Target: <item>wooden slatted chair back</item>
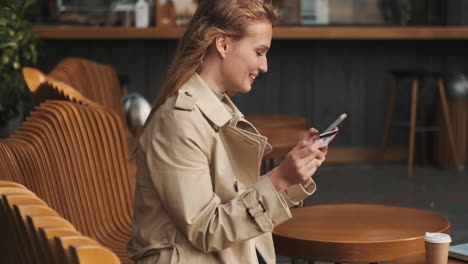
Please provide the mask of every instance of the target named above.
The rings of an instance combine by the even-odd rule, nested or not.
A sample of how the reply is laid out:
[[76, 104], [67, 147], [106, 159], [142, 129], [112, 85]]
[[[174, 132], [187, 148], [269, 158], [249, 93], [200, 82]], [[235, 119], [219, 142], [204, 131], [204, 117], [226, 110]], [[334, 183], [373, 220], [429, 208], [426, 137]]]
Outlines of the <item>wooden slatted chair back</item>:
[[4, 139], [0, 139], [0, 164], [2, 164], [2, 169], [0, 169], [0, 180], [21, 183], [24, 181], [21, 177], [20, 166], [13, 150], [10, 145], [8, 141]]
[[[27, 67], [23, 68], [23, 75], [27, 84], [33, 95], [36, 106], [48, 100], [66, 100], [95, 107], [100, 106], [116, 114], [123, 124], [123, 128], [125, 132], [125, 137], [130, 153], [136, 148], [137, 140], [135, 135], [127, 125], [122, 100], [123, 93], [119, 83], [117, 75], [115, 71], [111, 66], [98, 63], [83, 58], [69, 57], [64, 59], [47, 75], [34, 68]], [[131, 166], [133, 174], [136, 168], [136, 164], [132, 161]]]
[[51, 259], [54, 261], [51, 263], [61, 264], [59, 263], [64, 263], [60, 257], [58, 249], [58, 245], [56, 244], [55, 237], [60, 236], [74, 236], [81, 235], [78, 230], [73, 230], [69, 228], [65, 227], [58, 227], [54, 226], [52, 227], [39, 227], [39, 236], [42, 242], [43, 241], [46, 248], [45, 250], [49, 256], [49, 259]]
[[73, 224], [82, 233], [93, 238], [116, 253], [123, 263], [132, 263], [128, 258], [125, 245], [131, 234], [133, 203], [134, 177], [128, 162], [128, 153], [121, 122], [116, 114], [106, 110], [101, 106], [92, 107], [65, 101], [49, 101], [40, 105], [14, 134], [8, 139], [0, 141], [4, 145], [8, 146], [14, 155], [24, 185], [33, 191]]
[[15, 220], [13, 212], [13, 204], [24, 204], [47, 205], [31, 192], [23, 187], [11, 187], [12, 183], [9, 184], [3, 181], [3, 186], [9, 186], [7, 187], [0, 187], [0, 194], [1, 198], [0, 203], [0, 228], [1, 232], [0, 241], [0, 253], [3, 260], [7, 263], [28, 263], [27, 257], [22, 254], [21, 248], [26, 248], [24, 244], [26, 241], [22, 239], [19, 235], [16, 221]]
[[35, 231], [28, 226], [27, 221], [27, 216], [37, 216], [41, 215], [52, 216], [60, 216], [57, 212], [51, 208], [47, 206], [39, 205], [27, 205], [13, 205], [13, 212], [14, 216], [13, 218], [15, 222], [14, 226], [16, 227], [19, 237], [22, 242], [20, 248], [24, 248], [24, 252], [28, 252], [24, 255], [27, 259], [26, 263], [46, 263], [43, 253], [42, 248], [37, 246], [34, 236]]
[[0, 187], [14, 187], [24, 189], [25, 189], [27, 188], [23, 185], [16, 182], [5, 180], [0, 180]]
[[53, 78], [69, 85], [78, 91], [84, 96], [88, 98], [107, 109], [114, 112], [124, 120], [124, 109], [121, 101], [123, 94], [118, 78], [117, 74], [113, 67], [82, 58], [74, 57], [69, 57], [60, 61], [60, 63], [48, 74]]
[[93, 245], [98, 246], [99, 244], [98, 242], [88, 237], [77, 235], [73, 235], [71, 236], [59, 236], [55, 237], [55, 243], [57, 247], [58, 257], [59, 260], [63, 263], [72, 263], [72, 259], [70, 249], [71, 246], [86, 245]]
[[25, 193], [21, 194], [15, 193], [8, 194], [2, 194], [2, 210], [4, 213], [2, 217], [1, 226], [7, 227], [1, 238], [5, 240], [5, 245], [1, 248], [6, 250], [10, 253], [11, 257], [12, 263], [18, 262], [17, 258], [22, 259], [23, 262], [27, 262], [21, 251], [22, 248], [27, 248], [29, 245], [26, 239], [26, 234], [19, 232], [21, 226], [18, 226], [19, 223], [15, 216], [13, 211], [14, 205], [27, 205], [48, 206], [45, 202], [37, 197], [37, 196]]
[[[80, 263], [84, 264], [89, 263], [121, 263], [116, 255], [110, 250], [102, 246], [95, 240], [89, 237], [81, 235], [71, 223], [59, 215], [56, 211], [49, 207], [46, 202], [42, 200], [24, 186], [13, 182], [4, 181], [0, 181], [0, 194], [2, 198], [0, 201], [0, 253], [2, 257], [2, 263], [11, 263], [28, 264], [32, 263], [47, 264]], [[89, 250], [81, 250], [81, 246], [91, 246], [93, 254], [88, 254]], [[73, 246], [80, 250], [71, 253]]]
[[68, 221], [63, 218], [59, 216], [39, 215], [27, 215], [27, 227], [30, 232], [30, 239], [33, 243], [33, 247], [39, 250], [39, 254], [45, 263], [50, 263], [52, 264], [57, 262], [57, 258], [53, 254], [52, 248], [48, 245], [49, 240], [43, 240], [39, 232], [39, 228], [50, 227], [57, 227], [66, 228], [72, 231], [76, 231], [75, 227]]
[[46, 75], [39, 70], [35, 68], [29, 67], [24, 67], [23, 70], [23, 75], [28, 86], [33, 96], [34, 104], [38, 105], [48, 100], [66, 100], [92, 106], [97, 105], [101, 105], [97, 102], [93, 101], [93, 99], [87, 97], [78, 90], [66, 83], [58, 80], [50, 76]]
[[101, 246], [93, 245], [76, 245], [76, 246], [70, 246], [71, 260], [73, 260], [69, 263], [76, 264], [84, 264], [82, 263], [91, 264], [98, 264], [102, 263], [111, 264], [121, 264], [120, 260], [109, 250]]

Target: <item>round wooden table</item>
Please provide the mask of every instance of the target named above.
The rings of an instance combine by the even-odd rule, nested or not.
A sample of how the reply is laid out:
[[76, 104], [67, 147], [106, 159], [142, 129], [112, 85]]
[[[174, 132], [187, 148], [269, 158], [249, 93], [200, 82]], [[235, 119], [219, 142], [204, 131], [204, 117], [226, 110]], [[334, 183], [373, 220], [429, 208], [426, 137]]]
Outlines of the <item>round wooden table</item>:
[[274, 232], [275, 248], [279, 255], [316, 261], [337, 262], [387, 262], [397, 258], [424, 251], [424, 238], [425, 232], [450, 232], [450, 223], [445, 217], [429, 211], [400, 207], [379, 205], [357, 204], [339, 204], [335, 205], [322, 205], [291, 209], [293, 218], [275, 228]]

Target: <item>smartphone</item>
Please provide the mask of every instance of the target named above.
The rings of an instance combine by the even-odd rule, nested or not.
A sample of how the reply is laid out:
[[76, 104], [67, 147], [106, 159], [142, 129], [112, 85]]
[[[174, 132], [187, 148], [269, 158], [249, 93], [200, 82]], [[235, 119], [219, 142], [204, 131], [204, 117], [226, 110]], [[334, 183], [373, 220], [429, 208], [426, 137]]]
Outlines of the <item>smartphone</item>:
[[338, 130], [339, 129], [336, 129], [326, 132], [320, 134], [316, 140], [314, 140], [314, 142], [321, 139], [322, 141], [323, 139], [323, 144], [319, 147], [321, 148], [327, 146], [329, 143], [333, 138], [333, 136], [337, 134]]
[[334, 130], [326, 132], [320, 134], [318, 139], [325, 139], [330, 137], [334, 135], [338, 132], [338, 129], [334, 129]]
[[344, 113], [340, 115], [341, 116], [337, 118], [334, 122], [330, 124], [328, 128], [326, 130], [325, 129], [323, 133], [329, 132], [330, 131], [339, 125], [347, 116], [347, 115], [348, 114]]
[[343, 113], [332, 123], [329, 126], [324, 132], [319, 135], [318, 139], [317, 138], [314, 142], [317, 140], [321, 139], [323, 140], [323, 145], [322, 143], [321, 148], [327, 146], [331, 140], [332, 140], [334, 135], [338, 132], [338, 129], [334, 129], [347, 117], [347, 113]]

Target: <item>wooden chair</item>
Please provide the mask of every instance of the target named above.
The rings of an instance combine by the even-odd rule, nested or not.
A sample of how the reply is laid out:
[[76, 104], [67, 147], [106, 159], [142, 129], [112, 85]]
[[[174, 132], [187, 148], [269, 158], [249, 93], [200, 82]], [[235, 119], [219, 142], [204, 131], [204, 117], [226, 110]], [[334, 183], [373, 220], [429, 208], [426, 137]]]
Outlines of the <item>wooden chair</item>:
[[[124, 95], [120, 86], [117, 74], [111, 66], [94, 62], [83, 58], [71, 57], [67, 57], [59, 62], [59, 64], [46, 76], [33, 68], [24, 68], [23, 73], [27, 84], [31, 91], [35, 92], [39, 89], [41, 84], [48, 81], [58, 84], [64, 84], [65, 86], [57, 87], [57, 90], [62, 92], [66, 96], [77, 96], [77, 99], [83, 99], [87, 98], [93, 102], [104, 107], [104, 108], [117, 114], [124, 121], [124, 110], [121, 101], [123, 95]], [[46, 100], [50, 98], [42, 98]], [[39, 101], [36, 103], [43, 103]]]
[[58, 227], [54, 226], [52, 227], [39, 227], [39, 234], [40, 240], [44, 243], [46, 252], [51, 260], [55, 261], [51, 263], [66, 263], [60, 258], [60, 254], [58, 250], [58, 245], [56, 244], [55, 237], [60, 236], [77, 236], [82, 234], [75, 229], [71, 229], [67, 227]]
[[27, 214], [56, 214], [55, 211], [48, 207], [46, 203], [38, 198], [29, 191], [22, 188], [17, 188], [18, 192], [14, 192], [10, 190], [6, 191], [4, 190], [8, 188], [0, 188], [0, 193], [2, 193], [1, 212], [0, 218], [1, 222], [0, 226], [2, 230], [2, 244], [1, 249], [7, 252], [7, 254], [1, 254], [8, 263], [33, 263], [37, 262], [37, 252], [30, 239], [28, 239], [29, 233], [25, 224], [24, 223], [24, 216]]
[[[118, 144], [111, 144], [120, 142], [111, 136], [114, 136], [111, 129], [112, 129], [106, 121], [99, 113], [95, 113], [89, 112], [87, 116], [85, 112], [83, 116], [76, 116], [78, 122], [92, 122], [98, 124], [103, 129], [108, 131], [109, 138], [101, 138], [91, 137], [91, 139], [97, 139], [91, 144], [95, 146], [108, 146], [110, 153], [114, 153], [115, 156], [107, 155], [94, 155], [98, 150], [92, 153], [94, 158], [89, 155], [81, 157], [94, 166], [94, 168], [104, 170], [112, 175], [114, 171], [119, 169], [115, 161], [115, 157], [124, 159], [124, 156], [120, 155], [122, 152], [118, 150]], [[107, 181], [100, 178], [90, 178], [90, 183], [98, 188], [105, 187], [106, 189], [99, 190], [101, 194], [109, 194], [109, 197], [99, 198], [104, 200], [113, 200], [121, 202], [123, 206], [118, 206], [115, 211], [102, 210], [103, 214], [100, 216], [108, 218], [108, 221], [117, 220], [115, 223], [118, 230], [129, 230], [128, 226], [131, 226], [131, 221], [121, 213], [121, 208], [131, 208], [132, 204], [124, 204], [128, 201], [120, 201], [118, 194], [129, 190], [125, 190], [125, 187], [119, 181], [115, 181], [111, 175]], [[98, 229], [94, 231], [96, 235], [100, 235], [101, 239], [97, 239], [103, 243], [110, 237], [104, 233], [108, 231], [110, 235], [114, 234], [118, 235], [118, 239], [123, 240], [129, 239], [127, 234], [122, 236], [118, 233], [113, 233], [106, 224], [103, 229]], [[93, 126], [82, 126], [83, 132], [91, 134], [96, 133], [92, 131]], [[100, 199], [90, 199], [88, 203], [95, 203]], [[119, 215], [112, 215], [112, 212], [117, 212]], [[83, 188], [85, 192], [88, 187], [86, 185]], [[112, 192], [107, 192], [109, 188], [113, 189]], [[120, 169], [125, 170], [125, 168], [120, 166]], [[82, 187], [82, 185], [78, 184], [78, 188]], [[66, 115], [67, 111], [61, 113]], [[82, 153], [86, 153], [84, 149]], [[112, 241], [108, 241], [108, 243], [112, 243]], [[98, 207], [98, 204], [93, 205]]]
[[42, 247], [37, 244], [34, 234], [35, 230], [30, 228], [27, 221], [27, 216], [54, 216], [58, 217], [59, 215], [56, 211], [51, 208], [47, 206], [35, 205], [13, 205], [15, 225], [18, 231], [19, 237], [22, 239], [23, 243], [22, 247], [26, 249], [25, 251], [28, 252], [27, 257], [28, 261], [25, 263], [45, 263], [44, 252], [42, 251]]
[[93, 264], [99, 264], [103, 263], [110, 264], [117, 264], [121, 263], [119, 259], [108, 249], [101, 246], [91, 245], [80, 245], [76, 246], [70, 246], [72, 264], [78, 264], [82, 263]]
[[74, 88], [68, 84], [58, 80], [46, 75], [37, 69], [33, 68], [25, 67], [23, 70], [23, 75], [28, 86], [33, 96], [34, 105], [38, 105], [48, 100], [66, 100], [92, 106], [95, 105], [100, 105], [84, 95]]
[[99, 243], [91, 238], [79, 235], [73, 235], [71, 236], [56, 236], [55, 239], [55, 244], [57, 248], [56, 249], [58, 253], [58, 258], [61, 264], [62, 263], [72, 263], [72, 258], [70, 250], [71, 245], [72, 246], [77, 246], [86, 245], [99, 246]]
[[9, 145], [7, 141], [0, 142], [0, 164], [8, 164], [8, 166], [2, 166], [2, 169], [0, 171], [0, 179], [6, 181], [22, 182], [20, 168], [17, 160], [15, 156], [13, 151]]
[[10, 181], [0, 180], [0, 187], [13, 187], [25, 189], [27, 188], [23, 185], [16, 182]]
[[18, 182], [26, 186], [43, 199], [62, 216], [71, 222], [81, 233], [94, 239], [117, 254], [123, 263], [133, 263], [127, 256], [125, 245], [131, 235], [132, 227], [134, 178], [128, 162], [128, 150], [122, 128], [122, 124], [116, 114], [98, 106], [92, 107], [65, 101], [49, 101], [40, 105], [14, 134], [6, 140], [0, 140], [0, 147], [8, 149], [12, 157], [4, 158], [5, 154], [0, 151], [0, 158], [12, 161], [6, 163], [5, 167], [13, 167], [16, 171]]
[[60, 61], [60, 63], [48, 74], [53, 78], [69, 85], [88, 98], [89, 98], [106, 109], [116, 113], [124, 121], [124, 110], [121, 102], [123, 94], [116, 71], [111, 66], [94, 62], [83, 58], [69, 57]]
[[[39, 175], [44, 175], [52, 172], [47, 169], [53, 167], [52, 164], [53, 161], [47, 158], [47, 156], [42, 154], [47, 152], [47, 142], [44, 142], [31, 127], [25, 126], [25, 129], [17, 132], [17, 138], [23, 140], [22, 142], [15, 142], [17, 145], [17, 151], [22, 153], [22, 155], [18, 156], [21, 164], [23, 164], [24, 168], [28, 169], [27, 173], [23, 174], [23, 178], [27, 186], [35, 186], [31, 188], [35, 193], [39, 194], [41, 198], [47, 201], [51, 204], [61, 205], [62, 206], [55, 209], [63, 211], [67, 210], [66, 205], [61, 202], [64, 197], [62, 196], [57, 184], [52, 177], [39, 177]], [[24, 142], [29, 142], [32, 144], [24, 144]], [[40, 150], [37, 152], [33, 150]]]
[[[18, 263], [16, 262], [25, 263], [31, 263], [30, 261], [24, 258], [24, 250], [28, 245], [25, 240], [20, 238], [17, 231], [19, 227], [16, 219], [14, 218], [12, 210], [9, 210], [8, 223], [8, 229], [10, 234], [7, 238], [10, 243], [14, 240], [13, 246], [10, 244], [8, 248], [10, 249], [13, 254], [13, 259], [11, 263]], [[7, 195], [3, 195], [3, 202], [13, 209], [13, 205], [27, 205], [48, 206], [47, 203], [40, 199], [35, 196], [16, 194], [9, 194]], [[18, 261], [19, 258], [22, 261]]]
[[132, 129], [128, 128], [122, 101], [123, 92], [119, 82], [117, 74], [111, 66], [94, 62], [86, 59], [74, 57], [70, 57], [63, 59], [47, 76], [37, 69], [27, 67], [23, 68], [23, 75], [28, 86], [32, 93], [36, 106], [46, 100], [67, 100], [92, 106], [99, 105], [116, 114], [124, 124], [127, 143], [132, 151], [136, 146], [136, 135], [132, 133]]
[[0, 195], [9, 194], [24, 194], [33, 196], [37, 196], [34, 193], [27, 189], [20, 187], [14, 187], [8, 186], [6, 187], [0, 187]]
[[[0, 194], [1, 198], [0, 205], [0, 210], [2, 217], [0, 217], [0, 226], [9, 226], [13, 225], [14, 220], [13, 205], [41, 205], [46, 206], [47, 204], [43, 201], [38, 198], [32, 192], [28, 190], [23, 188], [13, 187], [0, 187]], [[3, 238], [5, 238], [4, 242], [9, 243], [8, 235], [11, 235], [8, 229], [5, 229], [6, 233], [5, 231]]]
[[0, 253], [8, 264], [18, 262], [23, 263], [27, 263], [26, 259], [21, 252], [20, 248], [24, 248], [25, 241], [18, 236], [18, 228], [16, 228], [16, 222], [13, 211], [13, 205], [37, 205], [46, 206], [46, 203], [38, 198], [32, 192], [21, 187], [0, 187], [0, 193], [1, 197], [0, 206], [0, 225], [1, 229], [0, 246]]
[[59, 216], [38, 215], [34, 216], [27, 216], [27, 221], [28, 229], [31, 230], [31, 236], [30, 238], [33, 243], [34, 247], [40, 249], [41, 260], [43, 259], [48, 263], [60, 263], [56, 257], [53, 253], [52, 247], [48, 245], [51, 240], [43, 240], [39, 232], [39, 228], [50, 227], [56, 227], [65, 228], [73, 232], [77, 232], [74, 226], [70, 222]]
[[[18, 187], [0, 187], [0, 194], [2, 197], [0, 204], [0, 228], [1, 238], [0, 253], [2, 257], [2, 263], [18, 263], [22, 264], [37, 263], [51, 264], [74, 263], [120, 263], [119, 258], [108, 249], [99, 245], [97, 241], [89, 237], [81, 235], [71, 223], [60, 216], [42, 200], [29, 190], [24, 187], [17, 184], [1, 181], [2, 186], [20, 186]], [[80, 247], [83, 246], [92, 246], [93, 250], [80, 250], [70, 253], [72, 247]], [[62, 242], [56, 245], [57, 237]], [[59, 248], [66, 248], [66, 251], [60, 251]], [[64, 256], [68, 257], [66, 259], [62, 258]]]

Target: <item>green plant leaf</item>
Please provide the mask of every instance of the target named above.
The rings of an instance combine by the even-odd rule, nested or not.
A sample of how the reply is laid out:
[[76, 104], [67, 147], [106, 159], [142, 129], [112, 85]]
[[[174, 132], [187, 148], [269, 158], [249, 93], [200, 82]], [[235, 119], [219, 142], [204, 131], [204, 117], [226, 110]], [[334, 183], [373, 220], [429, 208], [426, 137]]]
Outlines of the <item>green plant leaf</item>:
[[37, 1], [35, 0], [27, 0], [24, 5], [22, 11], [25, 12], [23, 11], [27, 10], [37, 3]]
[[2, 56], [2, 64], [6, 64], [5, 65], [9, 63], [9, 57], [5, 56]]
[[9, 47], [11, 48], [15, 48], [16, 44], [13, 42], [7, 42], [9, 43], [4, 43], [0, 44], [0, 49], [4, 49]]
[[37, 35], [32, 29], [32, 23], [25, 18], [26, 12], [34, 6], [37, 0], [15, 1], [0, 0], [0, 127], [7, 120], [18, 114], [18, 102], [28, 99], [19, 88], [21, 83], [24, 82], [21, 70], [22, 65], [29, 65], [33, 66], [37, 63], [39, 55], [38, 49], [40, 41]]

